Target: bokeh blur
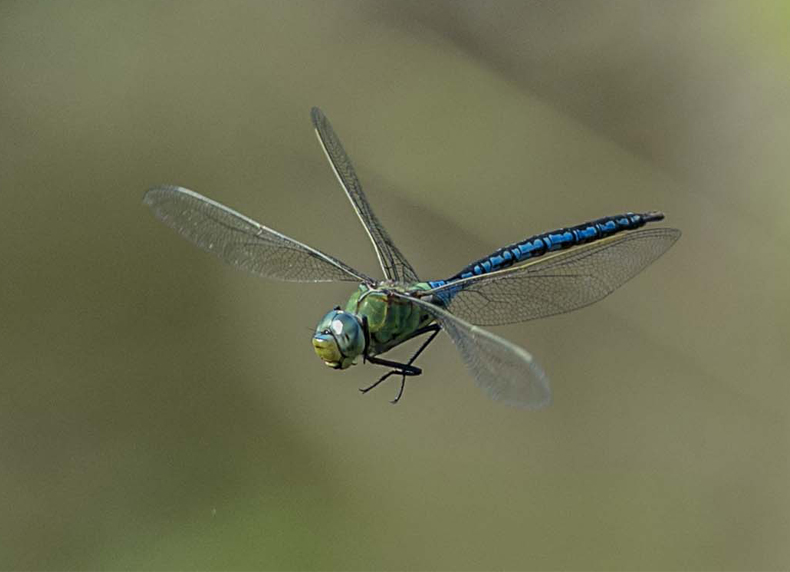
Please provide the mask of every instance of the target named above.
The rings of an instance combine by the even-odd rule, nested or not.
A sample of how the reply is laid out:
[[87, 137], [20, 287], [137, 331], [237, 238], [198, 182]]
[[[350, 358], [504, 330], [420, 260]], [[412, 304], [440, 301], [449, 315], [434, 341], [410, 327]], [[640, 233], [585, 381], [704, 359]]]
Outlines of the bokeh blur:
[[[667, 2], [299, 1], [50, 2], [4, 0], [0, 5], [0, 413], [0, 569], [469, 569], [787, 569], [790, 565], [790, 264], [790, 34], [789, 2]], [[554, 405], [534, 413], [491, 402], [475, 387], [448, 339], [441, 337], [419, 361], [427, 374], [409, 384], [400, 405], [390, 405], [396, 382], [363, 396], [357, 391], [382, 373], [372, 365], [331, 372], [312, 354], [311, 331], [324, 312], [347, 297], [354, 286], [274, 283], [243, 274], [202, 252], [157, 221], [141, 202], [145, 189], [164, 182], [190, 187], [369, 273], [377, 273], [375, 257], [315, 138], [308, 115], [313, 104], [323, 108], [344, 142], [378, 216], [424, 278], [445, 278], [473, 259], [531, 234], [627, 210], [661, 210], [685, 234], [667, 255], [605, 301], [574, 313], [494, 330], [533, 352], [553, 379]]]

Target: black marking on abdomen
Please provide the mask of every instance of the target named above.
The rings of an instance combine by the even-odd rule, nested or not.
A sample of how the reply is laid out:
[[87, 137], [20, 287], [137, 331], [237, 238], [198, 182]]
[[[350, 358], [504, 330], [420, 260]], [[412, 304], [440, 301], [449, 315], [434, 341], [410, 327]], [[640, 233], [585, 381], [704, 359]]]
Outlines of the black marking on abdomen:
[[600, 240], [618, 233], [639, 228], [650, 222], [663, 220], [664, 216], [661, 212], [652, 211], [645, 213], [627, 213], [598, 219], [575, 226], [535, 235], [519, 242], [500, 248], [491, 254], [472, 263], [450, 278], [428, 283], [434, 288], [453, 281], [496, 271], [539, 257], [545, 254]]

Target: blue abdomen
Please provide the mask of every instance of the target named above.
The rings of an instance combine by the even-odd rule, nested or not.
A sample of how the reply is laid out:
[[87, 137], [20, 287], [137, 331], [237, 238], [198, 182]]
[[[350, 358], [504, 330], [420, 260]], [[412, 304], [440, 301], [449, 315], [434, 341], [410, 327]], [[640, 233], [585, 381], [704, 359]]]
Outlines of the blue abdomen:
[[519, 242], [500, 248], [491, 254], [470, 264], [455, 275], [445, 280], [432, 281], [428, 284], [433, 288], [458, 280], [474, 276], [482, 275], [509, 267], [541, 256], [545, 254], [600, 240], [618, 233], [639, 228], [650, 222], [663, 220], [664, 214], [656, 211], [645, 213], [627, 213], [598, 219], [575, 226], [535, 235]]

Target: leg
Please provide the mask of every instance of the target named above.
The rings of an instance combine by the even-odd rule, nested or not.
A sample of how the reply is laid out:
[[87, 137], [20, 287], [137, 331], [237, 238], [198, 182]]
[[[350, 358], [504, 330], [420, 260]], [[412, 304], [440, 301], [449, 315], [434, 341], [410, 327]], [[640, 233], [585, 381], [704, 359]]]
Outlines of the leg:
[[366, 358], [373, 364], [392, 367], [393, 369], [384, 375], [372, 385], [366, 388], [360, 389], [361, 393], [366, 393], [379, 385], [391, 376], [396, 374], [402, 376], [402, 379], [399, 391], [395, 399], [391, 403], [395, 404], [399, 401], [403, 394], [405, 386], [406, 377], [416, 376], [421, 375], [422, 369], [412, 365], [417, 358], [441, 331], [441, 327], [437, 324], [432, 324], [415, 332], [415, 337], [429, 332], [432, 334], [428, 338], [405, 364], [375, 357]]

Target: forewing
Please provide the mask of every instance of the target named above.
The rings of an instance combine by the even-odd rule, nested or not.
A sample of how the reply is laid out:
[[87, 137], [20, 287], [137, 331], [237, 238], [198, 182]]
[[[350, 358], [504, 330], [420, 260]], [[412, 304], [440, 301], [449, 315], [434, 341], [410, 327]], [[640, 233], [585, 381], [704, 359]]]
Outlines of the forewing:
[[320, 109], [314, 107], [311, 111], [311, 117], [320, 143], [339, 181], [344, 189], [372, 242], [383, 271], [387, 279], [399, 282], [417, 282], [418, 278], [415, 271], [395, 245], [385, 229], [375, 215], [362, 190], [361, 185], [350, 160], [329, 121]]
[[525, 321], [571, 311], [591, 304], [605, 297], [647, 267], [669, 249], [680, 236], [680, 230], [668, 228], [638, 230], [541, 258], [533, 262], [484, 275], [459, 280], [429, 291], [424, 295], [435, 294], [453, 314], [477, 325], [500, 325]]
[[156, 217], [202, 249], [215, 254], [226, 262], [260, 276], [288, 281], [307, 282], [356, 281], [373, 283], [373, 280], [332, 257], [266, 227], [223, 205], [185, 188], [174, 186], [154, 187], [145, 194], [144, 203], [151, 207]]
[[549, 405], [551, 401], [551, 393], [548, 378], [542, 369], [526, 350], [486, 330], [473, 325], [426, 301], [404, 296], [430, 313], [448, 334], [457, 348], [464, 362], [470, 371], [476, 384], [491, 398], [511, 405], [537, 409]]

